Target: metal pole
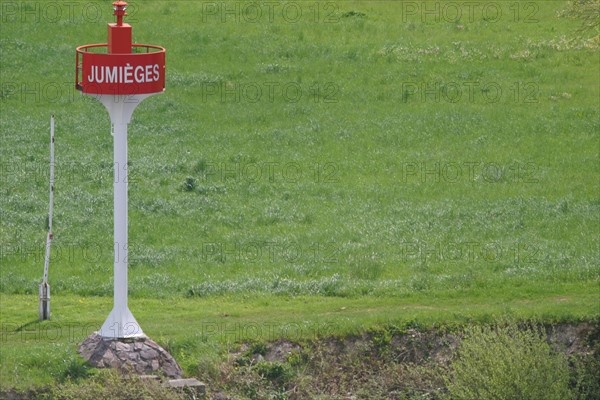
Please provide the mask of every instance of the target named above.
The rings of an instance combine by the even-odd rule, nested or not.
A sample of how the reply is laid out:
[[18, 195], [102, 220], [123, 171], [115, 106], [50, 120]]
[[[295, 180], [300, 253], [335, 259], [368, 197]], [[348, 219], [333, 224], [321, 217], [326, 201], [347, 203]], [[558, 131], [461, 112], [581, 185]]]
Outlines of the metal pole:
[[[103, 96], [101, 100], [109, 112], [111, 117], [114, 148], [114, 180], [113, 185], [114, 197], [114, 279], [113, 308], [101, 329], [101, 336], [109, 338], [121, 338], [145, 336], [141, 328], [132, 314], [128, 307], [128, 199], [127, 132], [129, 120], [138, 102], [124, 103], [125, 97]], [[145, 97], [140, 97], [139, 101]]]
[[50, 126], [50, 167], [49, 190], [49, 204], [48, 229], [46, 243], [43, 280], [39, 287], [39, 320], [46, 320], [50, 318], [50, 287], [48, 283], [48, 279], [50, 256], [50, 250], [52, 238], [53, 199], [54, 195], [54, 115], [51, 115]]
[[127, 169], [127, 124], [123, 123], [113, 124], [114, 144], [114, 247], [114, 310], [128, 310], [127, 298], [128, 282], [128, 192]]
[[139, 103], [150, 95], [117, 96], [107, 95], [99, 98], [109, 113], [111, 119], [114, 148], [114, 248], [114, 306], [108, 317], [103, 324], [100, 333], [104, 338], [117, 338], [140, 337], [145, 336], [141, 328], [132, 314], [128, 307], [128, 193], [127, 134], [128, 124], [135, 109]]

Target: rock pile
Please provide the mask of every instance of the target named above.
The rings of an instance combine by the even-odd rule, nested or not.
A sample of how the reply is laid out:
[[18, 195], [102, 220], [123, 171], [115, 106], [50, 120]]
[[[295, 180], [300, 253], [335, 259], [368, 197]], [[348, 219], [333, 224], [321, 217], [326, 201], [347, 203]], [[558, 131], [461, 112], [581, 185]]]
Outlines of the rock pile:
[[79, 353], [93, 366], [99, 368], [113, 368], [125, 372], [133, 373], [141, 375], [156, 374], [161, 373], [170, 378], [181, 378], [182, 370], [173, 357], [157, 343], [147, 337], [116, 339], [108, 338], [104, 338], [96, 332], [85, 339], [79, 348]]

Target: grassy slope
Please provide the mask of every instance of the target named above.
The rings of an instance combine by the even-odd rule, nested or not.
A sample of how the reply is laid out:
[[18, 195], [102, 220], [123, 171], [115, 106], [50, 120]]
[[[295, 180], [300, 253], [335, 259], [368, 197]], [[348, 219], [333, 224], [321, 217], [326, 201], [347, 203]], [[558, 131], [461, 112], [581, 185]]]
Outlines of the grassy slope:
[[[219, 321], [285, 323], [302, 320], [332, 323], [339, 334], [386, 321], [454, 322], [506, 313], [526, 317], [574, 319], [597, 315], [598, 291], [598, 52], [567, 40], [578, 36], [579, 21], [556, 17], [563, 1], [537, 2], [536, 22], [525, 23], [522, 9], [518, 20], [506, 4], [497, 23], [477, 17], [454, 23], [408, 16], [397, 2], [342, 2], [316, 17], [306, 9], [298, 24], [276, 17], [273, 23], [224, 22], [203, 12], [203, 2], [140, 3], [133, 22], [136, 42], [161, 44], [168, 48], [167, 93], [147, 100], [137, 110], [130, 131], [130, 219], [132, 308], [148, 335], [178, 341], [194, 341], [194, 329], [173, 325], [173, 314], [195, 324]], [[112, 233], [111, 213], [112, 147], [108, 117], [97, 102], [71, 93], [73, 49], [78, 45], [103, 41], [108, 12], [96, 21], [9, 21], [1, 26], [2, 72], [2, 199], [0, 299], [1, 321], [9, 330], [35, 319], [35, 293], [41, 270], [46, 206], [47, 122], [50, 111], [57, 114], [57, 180], [54, 260], [51, 266], [54, 322], [99, 325], [110, 309]], [[2, 342], [2, 383], [13, 384], [19, 376], [26, 383], [52, 379], [39, 357], [50, 349], [69, 359], [76, 342], [23, 341], [9, 333]], [[407, 168], [434, 167], [461, 166], [460, 175], [407, 175]], [[292, 102], [278, 89], [270, 102], [267, 85], [293, 85], [302, 89], [300, 101]], [[31, 82], [40, 84], [40, 98], [7, 89]], [[455, 103], [444, 100], [441, 87], [462, 89], [462, 98]], [[481, 88], [501, 88], [499, 102], [490, 103]], [[243, 89], [260, 87], [264, 97], [253, 103]], [[423, 93], [423, 85], [438, 86], [439, 102]], [[177, 356], [188, 365], [199, 352], [190, 350]], [[182, 190], [186, 178], [195, 180], [194, 191]], [[468, 98], [471, 82], [476, 82], [472, 101]], [[366, 16], [341, 16], [351, 10]], [[210, 297], [203, 299], [186, 298], [190, 294]], [[60, 86], [60, 96], [49, 91]]]
[[[244, 341], [273, 341], [281, 338], [297, 341], [311, 340], [320, 337], [348, 335], [383, 326], [432, 328], [441, 325], [446, 328], [473, 321], [491, 321], [499, 317], [528, 319], [534, 315], [547, 322], [584, 320], [590, 317], [590, 304], [598, 300], [595, 294], [570, 296], [574, 287], [565, 287], [561, 290], [539, 294], [532, 299], [515, 301], [497, 292], [494, 297], [469, 298], [450, 296], [439, 296], [432, 298], [413, 296], [404, 299], [374, 298], [369, 297], [352, 299], [312, 297], [281, 298], [277, 297], [246, 298], [174, 299], [167, 302], [153, 299], [138, 299], [130, 305], [146, 334], [168, 347], [188, 374], [195, 374], [199, 365], [207, 365], [223, 356], [238, 343]], [[79, 364], [76, 354], [78, 344], [101, 325], [105, 316], [97, 314], [99, 309], [110, 309], [110, 299], [98, 297], [57, 296], [51, 303], [56, 311], [52, 321], [38, 322], [32, 318], [37, 302], [32, 296], [4, 295], [3, 312], [11, 316], [10, 322], [3, 322], [2, 341], [2, 366], [1, 373], [3, 386], [27, 387], [32, 384], [44, 384], [64, 378], [69, 368]]]

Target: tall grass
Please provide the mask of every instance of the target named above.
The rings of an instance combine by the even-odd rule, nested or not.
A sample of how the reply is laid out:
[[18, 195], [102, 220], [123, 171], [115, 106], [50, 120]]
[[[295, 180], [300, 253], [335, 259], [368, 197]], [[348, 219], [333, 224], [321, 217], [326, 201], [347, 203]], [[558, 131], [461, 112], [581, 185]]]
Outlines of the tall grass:
[[546, 337], [533, 328], [521, 329], [513, 324], [505, 326], [469, 328], [459, 347], [457, 357], [452, 363], [450, 377], [447, 381], [449, 394], [447, 398], [464, 400], [488, 398], [501, 399], [534, 399], [538, 398], [562, 400], [574, 398], [569, 386], [570, 375], [567, 360], [564, 355], [554, 352], [546, 341]]

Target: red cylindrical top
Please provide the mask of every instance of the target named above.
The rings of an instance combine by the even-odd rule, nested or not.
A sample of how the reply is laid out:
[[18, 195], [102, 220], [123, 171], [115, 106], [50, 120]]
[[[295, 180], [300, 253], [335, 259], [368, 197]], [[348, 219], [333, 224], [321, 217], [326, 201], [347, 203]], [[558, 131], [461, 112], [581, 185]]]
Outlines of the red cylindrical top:
[[126, 13], [127, 2], [117, 0], [113, 4], [114, 14], [117, 18], [117, 23], [108, 23], [108, 40], [106, 44], [98, 44], [81, 46], [77, 48], [76, 57], [76, 87], [84, 93], [89, 94], [126, 95], [126, 96], [157, 93], [164, 91], [165, 83], [165, 49], [158, 46], [132, 44], [132, 27], [122, 21]]
[[117, 16], [117, 26], [122, 26], [123, 20], [123, 16], [127, 15], [125, 11], [127, 7], [127, 2], [121, 1], [117, 1], [112, 3], [114, 11], [113, 15]]

